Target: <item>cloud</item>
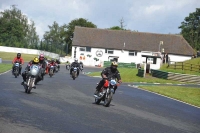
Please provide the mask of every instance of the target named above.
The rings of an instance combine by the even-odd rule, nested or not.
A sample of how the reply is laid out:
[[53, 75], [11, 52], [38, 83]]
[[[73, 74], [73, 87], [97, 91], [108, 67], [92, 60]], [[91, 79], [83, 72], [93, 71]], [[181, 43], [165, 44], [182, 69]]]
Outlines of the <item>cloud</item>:
[[109, 28], [113, 26], [120, 26], [120, 19], [124, 18], [124, 23], [126, 29], [136, 30], [143, 32], [166, 33], [164, 34], [173, 33], [179, 33], [180, 31], [178, 27], [187, 15], [188, 16], [190, 12], [195, 12], [195, 8], [200, 7], [200, 3], [199, 0], [150, 0], [152, 1], [146, 0], [135, 1], [131, 0], [100, 0], [50, 0], [30, 0], [32, 1], [24, 0], [0, 0], [0, 10], [10, 9], [10, 5], [17, 5], [17, 8], [21, 10], [30, 19], [34, 21], [36, 26], [36, 30], [41, 38], [43, 36], [44, 32], [49, 30], [47, 25], [52, 25], [55, 20], [59, 25], [67, 24], [73, 20], [79, 18], [84, 18], [93, 23], [99, 28]]

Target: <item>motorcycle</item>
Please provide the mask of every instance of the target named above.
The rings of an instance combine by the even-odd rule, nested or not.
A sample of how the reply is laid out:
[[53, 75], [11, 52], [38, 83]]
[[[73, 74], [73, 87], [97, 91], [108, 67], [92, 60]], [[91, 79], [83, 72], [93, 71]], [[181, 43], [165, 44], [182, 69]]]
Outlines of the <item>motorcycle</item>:
[[25, 91], [26, 93], [30, 94], [30, 93], [32, 89], [32, 88], [36, 88], [35, 85], [35, 83], [37, 80], [40, 68], [40, 66], [36, 65], [31, 65], [30, 67], [30, 71], [28, 72], [26, 81], [27, 83], [28, 84], [24, 85]]
[[77, 79], [77, 69], [79, 68], [75, 67], [74, 66], [72, 73], [72, 77], [74, 81], [75, 79], [76, 77]]
[[55, 69], [54, 65], [50, 64], [49, 67], [49, 76], [52, 77], [54, 73], [54, 69]]
[[80, 69], [82, 72], [83, 68], [83, 65], [81, 63], [80, 65]]
[[70, 65], [68, 63], [66, 66], [67, 71], [68, 70], [70, 70]]
[[112, 100], [113, 95], [115, 91], [115, 87], [120, 85], [118, 84], [120, 83], [116, 83], [118, 82], [114, 79], [109, 80], [111, 81], [107, 80], [106, 80], [104, 85], [103, 86], [100, 90], [98, 94], [93, 96], [95, 97], [95, 103], [98, 104], [102, 101], [104, 101], [104, 104], [102, 104], [106, 107], [110, 107], [109, 106]]
[[55, 69], [56, 74], [59, 70], [60, 66], [56, 63], [55, 68]]
[[15, 77], [16, 79], [18, 75], [19, 77], [19, 71], [20, 63], [19, 62], [15, 62], [13, 70], [13, 74]]

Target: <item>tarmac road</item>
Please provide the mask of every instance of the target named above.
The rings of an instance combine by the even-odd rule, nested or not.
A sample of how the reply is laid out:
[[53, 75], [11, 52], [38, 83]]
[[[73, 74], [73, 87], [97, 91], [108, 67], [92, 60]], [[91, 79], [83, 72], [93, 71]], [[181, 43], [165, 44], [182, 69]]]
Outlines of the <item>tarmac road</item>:
[[[69, 71], [66, 70], [64, 65], [61, 65], [61, 70], [51, 78], [47, 74], [44, 79], [44, 80], [38, 83], [37, 89], [33, 89], [31, 94], [24, 93], [24, 89], [20, 84], [22, 80], [22, 77], [15, 78], [10, 72], [0, 75], [0, 133], [78, 133], [124, 133], [200, 133], [200, 109], [180, 102], [132, 87], [130, 87], [126, 84], [121, 85], [114, 96], [110, 107], [104, 107], [102, 104], [98, 105], [94, 104], [93, 94], [95, 90], [96, 84], [100, 79], [80, 74], [78, 78], [74, 81], [69, 75]], [[84, 68], [84, 72], [101, 71], [103, 68]]]

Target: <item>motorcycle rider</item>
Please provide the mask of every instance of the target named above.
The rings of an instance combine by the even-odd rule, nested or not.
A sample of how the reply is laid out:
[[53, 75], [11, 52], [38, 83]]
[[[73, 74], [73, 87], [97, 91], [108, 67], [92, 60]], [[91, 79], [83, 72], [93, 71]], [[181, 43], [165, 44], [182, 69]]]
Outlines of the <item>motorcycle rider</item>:
[[73, 68], [75, 67], [79, 68], [77, 70], [77, 78], [79, 75], [80, 64], [78, 63], [78, 59], [75, 58], [74, 62], [71, 63], [71, 65], [70, 69], [71, 67], [70, 71], [70, 75], [72, 75]]
[[21, 72], [22, 66], [20, 66], [24, 64], [24, 61], [22, 57], [21, 58], [21, 53], [17, 53], [17, 56], [13, 59], [12, 64], [13, 64], [12, 71], [13, 73], [14, 65], [17, 61], [18, 62], [20, 63], [19, 69], [19, 73], [21, 76]]
[[46, 64], [44, 55], [42, 54], [40, 54], [39, 57], [39, 64], [41, 65], [42, 69], [42, 79], [43, 81], [43, 77], [45, 74]]
[[[27, 76], [28, 72], [29, 70], [30, 72], [30, 66], [34, 64], [36, 65], [40, 65], [39, 62], [39, 61], [38, 57], [35, 57], [34, 59], [29, 62], [24, 72], [22, 73], [23, 81], [21, 84], [21, 85], [26, 84], [27, 84], [26, 81]], [[38, 82], [42, 79], [41, 68], [38, 75], [39, 81]]]
[[83, 62], [81, 60], [79, 64], [80, 64], [80, 67], [81, 65], [83, 70]]
[[66, 70], [68, 65], [70, 68], [70, 62], [68, 60], [66, 63]]
[[[55, 72], [55, 69], [56, 63], [54, 59], [51, 59], [50, 63], [49, 61], [49, 66], [52, 66], [50, 65], [54, 66], [54, 68], [53, 72]], [[50, 70], [50, 67], [49, 68]]]
[[56, 65], [57, 63], [58, 69], [59, 71], [60, 68], [60, 64], [59, 66], [60, 62], [57, 58], [55, 61]]
[[[117, 79], [119, 83], [122, 83], [121, 77], [119, 72], [117, 68], [118, 66], [117, 62], [113, 61], [115, 62], [112, 62], [110, 67], [105, 68], [101, 73], [102, 79], [98, 84], [96, 88], [96, 90], [94, 94], [95, 95], [97, 95], [98, 94], [100, 90], [103, 86], [106, 80], [108, 79], [108, 80], [113, 77]], [[117, 85], [114, 89], [114, 94], [117, 88]]]

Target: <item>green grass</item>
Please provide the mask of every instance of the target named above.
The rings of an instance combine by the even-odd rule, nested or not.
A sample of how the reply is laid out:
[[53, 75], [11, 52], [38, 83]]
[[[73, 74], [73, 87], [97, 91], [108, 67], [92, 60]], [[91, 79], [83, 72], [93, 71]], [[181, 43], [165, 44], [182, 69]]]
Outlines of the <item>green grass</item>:
[[[137, 72], [138, 74], [138, 69], [134, 68], [118, 68], [118, 69], [120, 72], [121, 77], [123, 82], [141, 82], [156, 83], [154, 82], [161, 83], [181, 83], [177, 81], [176, 81], [161, 79], [153, 77], [149, 75], [148, 74], [145, 78], [136, 76]], [[91, 76], [100, 76], [100, 73], [102, 72], [93, 72], [87, 75]]]
[[[159, 69], [162, 71], [169, 72], [179, 73], [184, 74], [196, 75], [200, 75], [200, 72], [196, 72], [188, 70], [176, 69], [174, 69], [174, 65], [169, 65], [171, 66], [167, 68], [168, 65], [166, 63], [165, 65], [161, 65], [163, 66]], [[195, 59], [188, 60], [184, 62], [184, 64], [187, 63], [191, 64], [200, 65], [200, 58], [193, 58]], [[178, 67], [181, 68], [181, 66]], [[182, 63], [177, 63], [180, 64]]]
[[[15, 56], [16, 58], [17, 53], [5, 52], [0, 52], [0, 58], [2, 58], [2, 60], [13, 60], [14, 58]], [[24, 54], [22, 53], [21, 55], [24, 60], [25, 61], [29, 61], [33, 59], [34, 57], [38, 57], [38, 55], [28, 54]]]
[[0, 73], [2, 73], [11, 69], [12, 69], [12, 64], [5, 64], [1, 63], [0, 66]]
[[154, 92], [176, 99], [193, 105], [200, 107], [200, 89], [198, 88], [189, 87], [175, 86], [142, 86], [138, 87], [140, 88]]

